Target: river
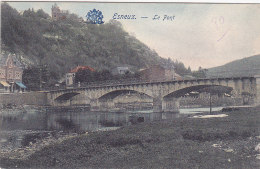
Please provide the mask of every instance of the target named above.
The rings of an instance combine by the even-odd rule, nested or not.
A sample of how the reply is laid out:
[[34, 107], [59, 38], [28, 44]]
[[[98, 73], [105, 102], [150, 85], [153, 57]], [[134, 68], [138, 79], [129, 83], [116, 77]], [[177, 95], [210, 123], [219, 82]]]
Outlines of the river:
[[[198, 113], [209, 112], [210, 110], [210, 108], [183, 108], [179, 110], [180, 112], [180, 114], [194, 114]], [[222, 107], [214, 107], [213, 106], [212, 111], [220, 111], [224, 108]]]
[[[68, 133], [83, 133], [91, 131], [106, 130], [111, 130], [116, 129], [122, 126], [132, 125], [143, 122], [165, 120], [170, 120], [182, 116], [186, 116], [190, 114], [200, 113], [209, 111], [209, 108], [198, 108], [180, 109], [180, 113], [155, 113], [147, 111], [142, 111], [129, 113], [103, 112], [92, 112], [88, 111], [82, 112], [73, 112], [69, 111], [61, 112], [50, 112], [29, 107], [28, 107], [23, 110], [14, 110], [2, 111], [0, 114], [0, 149], [7, 151], [12, 149], [24, 147], [35, 142], [40, 139], [43, 139], [47, 137], [59, 135], [65, 135]], [[216, 107], [212, 110], [217, 111], [222, 109], [222, 107]]]

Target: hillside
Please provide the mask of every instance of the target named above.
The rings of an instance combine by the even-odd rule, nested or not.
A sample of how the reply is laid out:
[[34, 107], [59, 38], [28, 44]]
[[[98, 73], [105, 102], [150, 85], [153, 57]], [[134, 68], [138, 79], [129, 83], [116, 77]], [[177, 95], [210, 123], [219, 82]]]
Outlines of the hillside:
[[207, 76], [212, 77], [224, 77], [231, 76], [235, 77], [244, 76], [249, 76], [260, 75], [260, 54], [258, 55], [257, 55], [234, 61], [226, 64], [225, 65], [212, 68], [208, 69]]
[[177, 67], [177, 72], [181, 74], [187, 70], [182, 62], [175, 62], [159, 57], [157, 53], [151, 49], [134, 37], [128, 34], [123, 28], [120, 22], [113, 20], [101, 25], [89, 24], [81, 23], [77, 21], [77, 15], [71, 13], [69, 17], [60, 21], [54, 21], [42, 10], [35, 11], [29, 9], [20, 14], [6, 3], [1, 4], [2, 9], [1, 13], [2, 25], [1, 36], [2, 34], [2, 50], [15, 53], [23, 64], [28, 65], [33, 65], [37, 66], [42, 65], [46, 65], [54, 79], [61, 78], [68, 71], [78, 65], [87, 65], [92, 67], [97, 70], [106, 69], [110, 70], [115, 67], [124, 65], [129, 67], [133, 70], [137, 70], [153, 64], [165, 64], [169, 61]]

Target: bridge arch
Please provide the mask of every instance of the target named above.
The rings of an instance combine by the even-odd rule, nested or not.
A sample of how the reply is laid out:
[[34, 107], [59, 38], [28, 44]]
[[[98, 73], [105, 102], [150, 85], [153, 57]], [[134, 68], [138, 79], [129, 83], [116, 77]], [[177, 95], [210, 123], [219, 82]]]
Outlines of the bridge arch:
[[[179, 97], [184, 96], [185, 96], [186, 93], [192, 94], [193, 91], [194, 96], [200, 94], [198, 93], [207, 92], [211, 92], [218, 94], [219, 92], [222, 93], [226, 93], [231, 94], [232, 91], [234, 91], [232, 87], [225, 86], [219, 85], [214, 85], [207, 84], [203, 85], [196, 85], [188, 87], [185, 87], [171, 92], [167, 94], [162, 97], [162, 109], [166, 111], [178, 111], [180, 106], [180, 103], [182, 99]], [[217, 87], [212, 89], [211, 89], [208, 87]], [[192, 96], [191, 94], [190, 96]]]
[[73, 91], [69, 92], [63, 93], [53, 98], [54, 100], [53, 104], [56, 106], [65, 106], [82, 105], [89, 105], [91, 102], [91, 98], [83, 92], [77, 91]]
[[100, 101], [104, 101], [109, 99], [112, 100], [118, 96], [122, 94], [128, 94], [126, 93], [133, 94], [137, 94], [137, 93], [148, 97], [153, 98], [152, 96], [146, 93], [138, 91], [139, 90], [123, 89], [119, 89], [121, 90], [116, 90], [110, 91], [104, 94], [97, 99]]
[[54, 100], [58, 102], [62, 102], [67, 101], [74, 97], [75, 96], [81, 94], [78, 92], [68, 92], [70, 93], [65, 93], [55, 98]]
[[178, 98], [185, 95], [187, 93], [189, 93], [193, 91], [197, 91], [210, 87], [221, 87], [223, 88], [223, 92], [231, 92], [233, 89], [233, 87], [226, 86], [222, 85], [193, 85], [195, 86], [185, 87], [184, 87], [180, 89], [174, 90], [163, 96], [163, 99], [172, 98]]

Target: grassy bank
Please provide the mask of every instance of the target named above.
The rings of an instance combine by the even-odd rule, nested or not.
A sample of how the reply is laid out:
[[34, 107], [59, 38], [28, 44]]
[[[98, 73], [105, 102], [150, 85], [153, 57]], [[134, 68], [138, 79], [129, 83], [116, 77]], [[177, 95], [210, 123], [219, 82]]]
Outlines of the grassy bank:
[[168, 121], [144, 123], [133, 126], [124, 127], [115, 131], [89, 133], [88, 135], [83, 135], [69, 139], [58, 144], [48, 146], [33, 154], [27, 159], [21, 160], [5, 158], [0, 159], [0, 167], [36, 168], [34, 167], [45, 168], [141, 168], [203, 168], [207, 169], [214, 168], [221, 168], [248, 169], [260, 167], [260, 160], [256, 160], [256, 152], [255, 147], [260, 141], [260, 124], [260, 108], [251, 108], [227, 113], [228, 117], [220, 118], [201, 119], [197, 118], [180, 118]]

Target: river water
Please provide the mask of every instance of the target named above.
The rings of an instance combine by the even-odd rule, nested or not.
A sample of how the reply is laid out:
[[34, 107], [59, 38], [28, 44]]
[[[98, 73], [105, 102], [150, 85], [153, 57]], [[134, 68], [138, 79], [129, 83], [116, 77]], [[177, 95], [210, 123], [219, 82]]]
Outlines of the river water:
[[[179, 110], [180, 112], [180, 114], [193, 114], [200, 113], [209, 112], [210, 110], [210, 108], [186, 108], [184, 109], [185, 108]], [[213, 106], [212, 111], [220, 111], [224, 108], [222, 107], [214, 107]]]
[[[137, 124], [138, 123], [152, 121], [169, 120], [190, 114], [200, 113], [209, 111], [209, 108], [200, 108], [180, 109], [180, 113], [154, 113], [150, 111], [146, 111], [134, 112], [130, 113], [102, 112], [92, 112], [88, 111], [78, 112], [68, 111], [60, 112], [41, 110], [29, 107], [25, 109], [21, 110], [5, 110], [0, 113], [0, 149], [10, 149], [23, 147], [35, 142], [38, 139], [43, 139], [50, 136], [50, 135], [54, 136], [58, 134], [62, 135], [68, 133], [84, 133], [89, 131], [108, 130], [117, 129], [118, 127]], [[217, 111], [222, 109], [222, 107], [217, 107], [212, 110]]]

